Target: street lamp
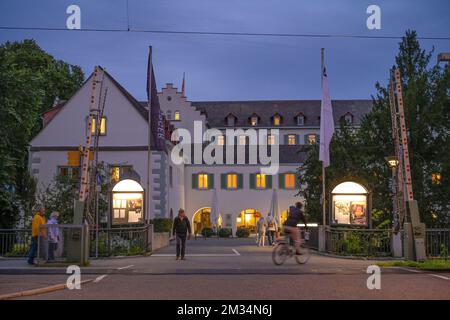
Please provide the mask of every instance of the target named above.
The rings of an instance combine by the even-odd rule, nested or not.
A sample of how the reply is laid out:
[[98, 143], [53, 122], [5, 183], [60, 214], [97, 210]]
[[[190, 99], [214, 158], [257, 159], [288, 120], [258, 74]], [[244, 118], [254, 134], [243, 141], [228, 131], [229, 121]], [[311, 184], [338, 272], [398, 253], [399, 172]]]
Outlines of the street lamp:
[[394, 232], [399, 232], [397, 231], [401, 228], [400, 227], [398, 219], [398, 209], [399, 209], [397, 205], [397, 178], [396, 180], [397, 174], [397, 169], [399, 162], [397, 157], [395, 156], [387, 156], [389, 157], [385, 157], [385, 159], [389, 167], [391, 168], [392, 172], [392, 186], [391, 188], [393, 196], [393, 222]]

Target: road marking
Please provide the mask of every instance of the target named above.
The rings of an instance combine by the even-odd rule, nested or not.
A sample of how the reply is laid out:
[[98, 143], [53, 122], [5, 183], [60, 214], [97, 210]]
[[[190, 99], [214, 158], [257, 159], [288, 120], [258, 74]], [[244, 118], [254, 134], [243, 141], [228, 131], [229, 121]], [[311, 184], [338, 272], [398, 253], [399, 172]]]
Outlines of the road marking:
[[[235, 257], [241, 254], [232, 253], [234, 254], [187, 254], [184, 256], [189, 257], [228, 257], [233, 256]], [[175, 254], [153, 254], [150, 256], [157, 257], [175, 257]]]
[[238, 256], [242, 255], [237, 251], [237, 250], [233, 248], [232, 251]]
[[428, 275], [432, 276], [442, 279], [446, 280], [450, 280], [450, 278], [440, 275], [434, 274], [430, 274]]
[[126, 266], [118, 268], [116, 269], [121, 270], [125, 269], [135, 266], [133, 265], [130, 265]]
[[108, 275], [102, 275], [98, 277], [92, 282], [97, 283], [98, 283]]

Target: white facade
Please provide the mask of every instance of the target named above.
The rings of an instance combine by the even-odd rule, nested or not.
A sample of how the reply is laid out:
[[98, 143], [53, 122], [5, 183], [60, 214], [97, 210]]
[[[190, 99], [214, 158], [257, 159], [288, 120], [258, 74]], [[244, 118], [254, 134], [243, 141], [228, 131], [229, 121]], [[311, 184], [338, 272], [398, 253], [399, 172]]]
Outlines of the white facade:
[[[179, 208], [184, 208], [188, 217], [193, 221], [195, 215], [200, 209], [212, 207], [213, 189], [217, 192], [220, 212], [224, 223], [235, 231], [241, 210], [254, 209], [264, 216], [269, 212], [271, 199], [275, 188], [278, 195], [278, 204], [280, 212], [287, 210], [289, 206], [300, 200], [297, 188], [286, 189], [279, 182], [279, 174], [273, 175], [271, 187], [260, 191], [250, 187], [250, 175], [261, 172], [258, 164], [224, 165], [187, 164], [175, 165], [171, 158], [170, 147], [168, 153], [152, 151], [151, 162], [150, 200], [151, 206], [147, 208], [145, 218], [150, 219], [156, 217], [175, 217]], [[139, 182], [147, 194], [148, 157], [148, 115], [145, 102], [138, 102], [106, 72], [104, 86], [109, 87], [104, 114], [106, 118], [106, 135], [100, 137], [98, 158], [107, 164], [117, 166], [131, 166], [138, 177]], [[60, 110], [31, 143], [30, 154], [30, 170], [38, 180], [40, 188], [45, 188], [58, 173], [58, 167], [68, 165], [68, 152], [76, 150], [83, 144], [86, 135], [89, 100], [92, 77], [82, 87]], [[222, 130], [230, 128], [230, 124], [226, 119], [228, 113], [226, 103], [211, 102], [212, 106], [205, 109], [205, 102], [197, 103], [188, 101], [172, 84], [167, 84], [158, 95], [162, 111], [175, 128], [184, 128], [193, 134], [195, 121], [201, 121], [203, 132], [210, 126]], [[280, 129], [280, 145], [287, 144], [287, 135], [295, 135], [295, 146], [308, 144], [307, 135], [318, 135], [317, 115], [321, 114], [316, 100], [313, 107], [308, 101], [298, 102], [309, 121], [298, 123], [294, 118], [298, 113], [294, 102], [290, 101], [289, 112], [283, 113], [282, 102], [274, 102], [276, 110], [272, 112], [286, 118], [280, 125], [271, 125], [269, 115], [271, 101], [264, 101], [267, 106], [257, 111], [261, 114], [261, 122], [254, 129]], [[252, 128], [250, 119], [254, 111], [250, 102], [229, 102], [238, 106], [234, 106], [233, 117], [236, 117], [236, 127], [243, 129]], [[295, 153], [280, 154], [280, 163], [279, 173], [294, 173], [301, 164]], [[193, 188], [193, 175], [200, 173], [214, 174], [214, 185], [205, 190]], [[221, 174], [236, 173], [242, 178], [242, 186], [237, 190], [230, 190], [221, 186]], [[345, 103], [337, 103], [340, 111]], [[353, 113], [356, 107], [351, 101]]]

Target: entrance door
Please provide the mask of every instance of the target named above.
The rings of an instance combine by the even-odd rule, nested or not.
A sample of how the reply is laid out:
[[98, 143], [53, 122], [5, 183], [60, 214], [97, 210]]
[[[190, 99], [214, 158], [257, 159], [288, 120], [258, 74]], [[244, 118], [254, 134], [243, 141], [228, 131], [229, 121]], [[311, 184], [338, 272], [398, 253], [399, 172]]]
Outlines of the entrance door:
[[193, 227], [194, 233], [200, 235], [203, 229], [206, 228], [212, 228], [212, 225], [210, 217], [211, 212], [210, 208], [202, 208], [197, 211], [194, 215], [193, 220]]
[[249, 229], [251, 233], [256, 233], [256, 226], [258, 221], [261, 216], [260, 212], [254, 209], [246, 209], [241, 211], [237, 219], [237, 227], [245, 227]]

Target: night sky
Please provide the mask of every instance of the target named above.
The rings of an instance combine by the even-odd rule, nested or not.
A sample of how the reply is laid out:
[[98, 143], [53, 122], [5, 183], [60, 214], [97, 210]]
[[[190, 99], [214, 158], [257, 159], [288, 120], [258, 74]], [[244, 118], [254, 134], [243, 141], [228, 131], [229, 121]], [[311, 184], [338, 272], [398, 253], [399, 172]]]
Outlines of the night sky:
[[[159, 90], [168, 81], [181, 88], [182, 73], [186, 71], [186, 93], [190, 101], [208, 100], [320, 99], [320, 47], [326, 48], [326, 61], [332, 99], [366, 99], [375, 93], [374, 85], [376, 81], [385, 83], [397, 52], [399, 39], [288, 38], [158, 34], [146, 33], [0, 30], [0, 42], [33, 38], [45, 50], [57, 58], [82, 67], [87, 76], [96, 64], [103, 66], [128, 90], [138, 99], [145, 100], [146, 69], [148, 46], [153, 45], [155, 71]], [[383, 1], [343, 0], [129, 0], [130, 29], [267, 33], [346, 34], [382, 36], [403, 36], [406, 29], [415, 29], [421, 37], [450, 37], [450, 0], [387, 0]], [[87, 0], [83, 1], [49, 0], [0, 0], [0, 26], [39, 27], [65, 28], [67, 16], [66, 9], [71, 3], [81, 6], [82, 28], [127, 29], [126, 0]], [[381, 6], [381, 30], [368, 30], [366, 26], [367, 8], [371, 3]], [[450, 40], [421, 40], [422, 47], [430, 49], [434, 46], [436, 52], [450, 52]], [[431, 63], [437, 62], [435, 54]]]

